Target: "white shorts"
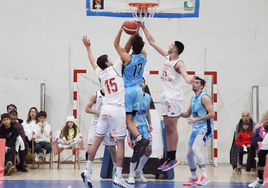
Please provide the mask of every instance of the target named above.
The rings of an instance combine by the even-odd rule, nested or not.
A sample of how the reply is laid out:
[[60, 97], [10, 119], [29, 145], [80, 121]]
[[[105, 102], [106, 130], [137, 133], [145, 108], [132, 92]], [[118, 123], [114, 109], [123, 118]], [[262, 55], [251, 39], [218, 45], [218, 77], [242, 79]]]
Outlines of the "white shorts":
[[160, 101], [162, 116], [174, 117], [178, 117], [181, 113], [182, 105], [182, 100], [176, 100], [168, 99], [163, 95], [161, 95], [161, 103]]
[[260, 149], [263, 150], [268, 150], [268, 135], [267, 137], [268, 134], [266, 134], [262, 142], [261, 147]]
[[[88, 135], [88, 143], [89, 145], [93, 144], [94, 141], [96, 136], [97, 124], [98, 121], [92, 121], [92, 122]], [[109, 146], [115, 146], [116, 144], [116, 139], [112, 136], [111, 135], [110, 131], [108, 131], [105, 136], [103, 142], [104, 145]]]
[[126, 126], [126, 115], [124, 106], [107, 105], [103, 105], [99, 119], [97, 126], [96, 135], [100, 136], [105, 136], [107, 132], [109, 132], [110, 130], [111, 135], [117, 139], [124, 139], [126, 136], [127, 131]]

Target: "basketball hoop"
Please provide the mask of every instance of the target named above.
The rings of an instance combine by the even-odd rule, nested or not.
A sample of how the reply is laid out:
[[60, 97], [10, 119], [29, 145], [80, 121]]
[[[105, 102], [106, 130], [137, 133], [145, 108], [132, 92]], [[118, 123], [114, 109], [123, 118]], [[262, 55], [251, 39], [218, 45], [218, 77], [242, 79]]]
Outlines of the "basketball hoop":
[[127, 5], [129, 5], [134, 18], [139, 21], [143, 21], [146, 25], [148, 27], [150, 27], [150, 19], [153, 18], [154, 15], [156, 11], [156, 7], [158, 6], [158, 3], [130, 3]]

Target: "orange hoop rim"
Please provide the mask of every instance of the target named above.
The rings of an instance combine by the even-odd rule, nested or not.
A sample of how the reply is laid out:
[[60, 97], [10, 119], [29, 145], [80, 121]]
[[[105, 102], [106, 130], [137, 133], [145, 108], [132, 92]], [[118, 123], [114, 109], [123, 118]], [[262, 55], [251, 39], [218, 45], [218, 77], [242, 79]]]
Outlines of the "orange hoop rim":
[[158, 3], [129, 3], [129, 6], [137, 7], [140, 11], [143, 6], [144, 8], [145, 6], [146, 10], [150, 7], [154, 7], [158, 6]]

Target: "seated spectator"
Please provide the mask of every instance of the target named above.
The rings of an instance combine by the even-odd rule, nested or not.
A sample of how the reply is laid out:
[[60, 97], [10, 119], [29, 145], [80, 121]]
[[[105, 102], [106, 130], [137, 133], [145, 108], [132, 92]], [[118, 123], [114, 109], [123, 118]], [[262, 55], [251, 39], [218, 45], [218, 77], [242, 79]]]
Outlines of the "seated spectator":
[[19, 148], [19, 155], [20, 161], [17, 165], [16, 167], [18, 171], [27, 172], [29, 171], [24, 167], [24, 163], [28, 152], [28, 141], [26, 136], [24, 130], [23, 126], [18, 122], [17, 117], [17, 111], [15, 110], [13, 110], [9, 112], [10, 116], [11, 123], [15, 124], [14, 125], [18, 130], [19, 134], [21, 137], [23, 141], [25, 148]]
[[242, 123], [242, 126], [241, 130], [238, 135], [236, 141], [236, 143], [239, 148], [238, 155], [239, 153], [239, 164], [237, 166], [238, 169], [242, 169], [241, 168], [243, 161], [243, 156], [246, 152], [247, 153], [251, 146], [252, 136], [253, 131], [253, 127], [251, 125], [250, 121], [246, 120]]
[[15, 167], [13, 166], [12, 166], [16, 152], [15, 150], [15, 146], [16, 140], [19, 135], [18, 131], [15, 127], [14, 124], [11, 123], [10, 119], [9, 114], [5, 113], [1, 115], [1, 121], [2, 125], [0, 128], [0, 138], [2, 138], [6, 139], [5, 152], [5, 157], [4, 166], [5, 164], [4, 173], [6, 175], [10, 175], [16, 171]]
[[[251, 118], [251, 116], [249, 112], [247, 111], [243, 111], [241, 115], [241, 120], [240, 118], [238, 125], [237, 123], [236, 128], [235, 130], [231, 147], [230, 154], [230, 163], [232, 166], [234, 170], [236, 170], [237, 164], [237, 160], [239, 147], [237, 146], [236, 141], [238, 135], [241, 129], [242, 125], [243, 122], [247, 120], [250, 121], [251, 125], [252, 126], [256, 125], [255, 124]], [[253, 169], [256, 168], [255, 159], [256, 154], [253, 148], [252, 147], [249, 149], [248, 160], [246, 170], [249, 171], [250, 171], [252, 167]]]
[[[47, 117], [47, 113], [44, 111], [40, 111], [37, 115], [39, 123], [35, 125], [34, 131], [35, 133], [35, 149], [34, 147], [35, 155], [35, 161], [39, 161], [39, 158], [41, 158], [41, 160], [46, 160], [47, 157], [48, 159], [48, 154], [50, 153], [52, 149], [50, 143], [50, 135], [51, 127], [46, 121]], [[43, 148], [45, 153], [41, 153], [41, 151]]]
[[[17, 111], [17, 107], [13, 104], [9, 104], [7, 107], [7, 112], [9, 115], [12, 110], [13, 110]], [[23, 122], [23, 120], [18, 118], [17, 116], [17, 120], [21, 125]]]
[[28, 141], [28, 144], [31, 148], [32, 144], [32, 135], [35, 125], [39, 123], [38, 122], [37, 115], [38, 111], [36, 107], [31, 107], [29, 110], [27, 120], [24, 120], [24, 122], [22, 124], [23, 127]]
[[236, 126], [235, 137], [235, 141], [238, 135], [241, 130], [242, 126], [242, 123], [246, 120], [250, 121], [250, 122], [253, 127], [257, 124], [255, 123], [254, 123], [249, 112], [247, 111], [243, 111], [245, 112], [242, 112], [240, 121], [239, 122]]
[[74, 122], [74, 116], [67, 116], [66, 124], [65, 125], [61, 131], [60, 139], [58, 139], [58, 147], [61, 148], [74, 148], [74, 147], [79, 145], [82, 141], [81, 137], [80, 139], [80, 134], [79, 130], [77, 126]]

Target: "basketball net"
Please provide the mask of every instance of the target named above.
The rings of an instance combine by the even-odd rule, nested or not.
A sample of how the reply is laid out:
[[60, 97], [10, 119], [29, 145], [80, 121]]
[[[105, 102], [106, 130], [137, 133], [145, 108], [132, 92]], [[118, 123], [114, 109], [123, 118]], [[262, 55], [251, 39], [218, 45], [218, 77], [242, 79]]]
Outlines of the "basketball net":
[[[159, 5], [156, 3], [129, 3], [130, 9], [133, 16], [135, 20], [140, 21], [145, 23], [146, 28], [150, 29], [151, 27], [151, 19], [153, 18], [156, 11], [156, 7]], [[144, 34], [142, 30], [140, 28], [139, 32], [140, 36], [142, 36], [144, 39]]]

